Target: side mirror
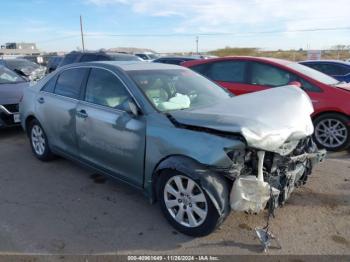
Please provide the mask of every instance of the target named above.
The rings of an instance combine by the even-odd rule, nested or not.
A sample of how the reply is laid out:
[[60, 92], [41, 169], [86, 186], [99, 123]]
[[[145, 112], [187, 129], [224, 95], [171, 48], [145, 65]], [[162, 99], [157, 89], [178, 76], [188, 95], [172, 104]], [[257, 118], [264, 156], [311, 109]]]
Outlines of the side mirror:
[[133, 116], [138, 116], [139, 114], [139, 110], [137, 106], [134, 102], [135, 101], [129, 100], [128, 100], [126, 104], [125, 109], [128, 113], [135, 115]]
[[289, 82], [288, 85], [291, 85], [301, 88], [302, 85], [301, 84], [299, 81], [291, 81], [293, 82]]

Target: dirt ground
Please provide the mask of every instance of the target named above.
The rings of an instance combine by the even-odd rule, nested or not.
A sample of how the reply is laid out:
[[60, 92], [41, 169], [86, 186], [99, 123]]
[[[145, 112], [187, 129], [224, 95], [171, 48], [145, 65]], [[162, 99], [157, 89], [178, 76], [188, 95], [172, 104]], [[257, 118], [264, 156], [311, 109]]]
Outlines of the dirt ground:
[[[265, 214], [249, 215], [242, 213], [232, 213], [218, 231], [206, 237], [200, 238], [191, 238], [176, 232], [164, 219], [157, 204], [152, 206], [142, 194], [127, 186], [114, 181], [96, 176], [90, 171], [68, 160], [60, 159], [47, 163], [43, 163], [35, 159], [31, 153], [27, 139], [20, 129], [0, 130], [0, 254], [178, 254], [204, 254], [208, 255], [239, 254], [261, 254], [261, 248], [253, 230], [256, 227], [265, 225]], [[348, 151], [329, 155], [328, 159], [317, 167], [306, 186], [297, 189], [284, 207], [276, 211], [276, 217], [271, 222], [271, 230], [279, 239], [283, 249], [274, 247], [269, 250], [269, 254], [327, 254], [350, 255], [350, 155]]]

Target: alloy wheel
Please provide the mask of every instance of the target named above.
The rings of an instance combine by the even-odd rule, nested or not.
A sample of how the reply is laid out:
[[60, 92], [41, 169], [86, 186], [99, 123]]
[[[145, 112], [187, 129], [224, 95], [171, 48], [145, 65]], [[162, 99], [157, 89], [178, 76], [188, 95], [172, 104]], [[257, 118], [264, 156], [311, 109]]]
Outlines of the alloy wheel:
[[202, 224], [205, 220], [207, 216], [208, 212], [208, 204], [204, 193], [197, 183], [188, 177], [177, 175], [170, 178], [167, 182], [164, 188], [164, 201], [167, 209], [171, 216], [180, 224], [187, 227], [197, 227]]
[[45, 147], [46, 145], [44, 133], [41, 127], [37, 125], [34, 125], [31, 130], [31, 135], [32, 145], [34, 150], [37, 155], [43, 155], [45, 151]]
[[336, 119], [327, 118], [322, 120], [316, 125], [315, 132], [315, 136], [318, 142], [325, 147], [331, 148], [335, 148], [340, 146], [342, 145], [347, 141], [348, 133], [347, 127], [340, 121]]

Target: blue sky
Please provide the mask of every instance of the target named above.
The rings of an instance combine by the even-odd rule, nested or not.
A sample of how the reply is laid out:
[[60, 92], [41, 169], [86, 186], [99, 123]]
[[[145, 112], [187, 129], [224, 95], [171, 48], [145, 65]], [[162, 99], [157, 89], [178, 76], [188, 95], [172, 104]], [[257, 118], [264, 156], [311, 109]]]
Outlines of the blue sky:
[[79, 32], [79, 14], [83, 15], [86, 38], [86, 47], [91, 50], [103, 48], [120, 47], [141, 47], [150, 48], [160, 52], [183, 51], [195, 51], [195, 36], [199, 35], [199, 51], [206, 51], [227, 46], [238, 47], [257, 47], [265, 49], [280, 49], [301, 48], [322, 49], [338, 44], [350, 45], [350, 6], [348, 0], [213, 0], [62, 0], [58, 1], [40, 0], [13, 0], [11, 1], [1, 1], [0, 20], [0, 43], [16, 41], [35, 42], [41, 50], [50, 51], [69, 51], [81, 46]]

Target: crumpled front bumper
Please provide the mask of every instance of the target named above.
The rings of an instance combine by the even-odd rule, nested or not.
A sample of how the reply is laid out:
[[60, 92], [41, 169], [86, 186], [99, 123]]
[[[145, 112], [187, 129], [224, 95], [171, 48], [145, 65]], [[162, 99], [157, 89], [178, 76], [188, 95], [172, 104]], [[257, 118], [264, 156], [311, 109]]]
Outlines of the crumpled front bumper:
[[[324, 160], [326, 156], [326, 150], [319, 150], [313, 153], [306, 153], [296, 156], [289, 157], [289, 164], [295, 164], [295, 168], [292, 170], [285, 171], [285, 176], [288, 181], [288, 186], [282, 190], [276, 188], [266, 177], [266, 173], [264, 173], [263, 167], [265, 152], [260, 150], [258, 153], [259, 159], [257, 176], [251, 175], [246, 176], [242, 175], [235, 179], [230, 194], [230, 205], [232, 210], [237, 211], [244, 211], [254, 213], [258, 213], [264, 209], [270, 199], [274, 199], [274, 206], [278, 207], [279, 200], [283, 197], [284, 201], [288, 199], [295, 187], [301, 185], [301, 180], [306, 181], [305, 176], [309, 175], [314, 165]], [[309, 167], [302, 163], [312, 163]], [[279, 195], [283, 194], [283, 196]]]

